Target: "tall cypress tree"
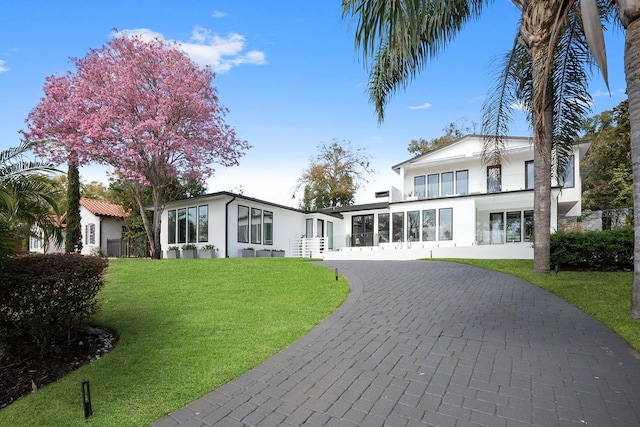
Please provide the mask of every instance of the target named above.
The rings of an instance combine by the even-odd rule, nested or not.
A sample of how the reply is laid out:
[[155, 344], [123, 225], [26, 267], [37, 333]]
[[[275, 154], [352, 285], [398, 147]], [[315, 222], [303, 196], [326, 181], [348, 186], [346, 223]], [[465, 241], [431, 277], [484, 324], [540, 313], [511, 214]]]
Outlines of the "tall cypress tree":
[[65, 250], [67, 253], [80, 252], [82, 248], [81, 217], [80, 216], [80, 185], [79, 170], [77, 164], [72, 161], [69, 162], [67, 181], [67, 210], [66, 227]]

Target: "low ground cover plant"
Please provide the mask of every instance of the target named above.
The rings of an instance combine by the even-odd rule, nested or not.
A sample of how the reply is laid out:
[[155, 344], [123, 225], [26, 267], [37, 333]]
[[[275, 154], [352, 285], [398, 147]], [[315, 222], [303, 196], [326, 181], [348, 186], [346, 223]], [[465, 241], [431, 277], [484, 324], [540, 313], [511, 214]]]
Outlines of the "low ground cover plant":
[[[90, 319], [93, 324], [115, 331], [120, 339], [116, 347], [97, 361], [90, 363], [32, 394], [13, 403], [0, 411], [0, 426], [105, 426], [146, 425], [208, 393], [267, 359], [306, 333], [336, 309], [348, 295], [349, 287], [344, 277], [336, 283], [334, 271], [299, 259], [232, 258], [206, 261], [185, 259], [154, 261], [147, 259], [118, 259], [110, 261], [103, 290], [99, 293], [100, 310]], [[90, 380], [94, 414], [85, 423], [81, 395], [82, 380]]]

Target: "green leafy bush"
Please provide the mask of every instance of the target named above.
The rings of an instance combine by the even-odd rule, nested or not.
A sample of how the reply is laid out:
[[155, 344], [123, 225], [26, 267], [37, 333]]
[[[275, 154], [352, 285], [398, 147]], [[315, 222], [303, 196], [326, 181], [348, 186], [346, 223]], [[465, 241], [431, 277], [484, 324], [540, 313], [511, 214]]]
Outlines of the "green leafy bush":
[[551, 237], [551, 264], [557, 264], [563, 269], [614, 271], [632, 270], [634, 258], [634, 230], [630, 228], [618, 228], [613, 230], [581, 232], [556, 232]]
[[81, 322], [96, 311], [97, 305], [96, 295], [103, 286], [103, 273], [108, 264], [107, 260], [103, 258], [73, 254], [50, 254], [12, 257], [0, 267], [0, 344], [10, 348], [14, 342], [23, 342], [26, 338], [42, 348], [54, 338], [67, 336], [74, 325]]

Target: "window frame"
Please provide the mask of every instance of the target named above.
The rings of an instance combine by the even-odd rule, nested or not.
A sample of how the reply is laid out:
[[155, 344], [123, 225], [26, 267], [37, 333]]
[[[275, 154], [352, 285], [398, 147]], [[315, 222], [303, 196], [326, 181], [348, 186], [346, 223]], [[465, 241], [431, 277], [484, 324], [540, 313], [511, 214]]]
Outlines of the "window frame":
[[253, 244], [262, 244], [262, 209], [251, 207], [250, 212], [250, 242]]
[[529, 160], [525, 161], [525, 189], [534, 189], [534, 184], [535, 172], [534, 161], [532, 160]]
[[[440, 175], [438, 174], [428, 174], [427, 177], [427, 198], [431, 198], [438, 197], [440, 189], [439, 190], [440, 184]], [[431, 178], [435, 178], [435, 182], [431, 182]]]
[[[501, 169], [501, 165], [494, 165], [492, 166], [487, 166], [487, 193], [498, 193], [502, 191]], [[492, 173], [492, 171], [496, 171], [498, 173]]]
[[440, 179], [441, 183], [441, 187], [440, 196], [449, 196], [454, 195], [455, 190], [454, 175], [454, 171], [448, 172], [442, 172]]
[[273, 245], [273, 229], [274, 215], [273, 211], [263, 210], [263, 244], [268, 245]]
[[[413, 192], [414, 196], [419, 197], [417, 198], [422, 198], [426, 197], [426, 176], [424, 175], [420, 175], [418, 176], [414, 176], [414, 190]], [[422, 181], [421, 183], [419, 182]]]
[[[469, 170], [467, 169], [463, 169], [465, 170], [460, 170], [456, 171], [455, 178], [455, 191], [457, 195], [468, 195], [469, 193]], [[461, 189], [459, 184], [461, 181], [465, 183], [464, 186], [464, 191], [459, 190]], [[464, 172], [465, 176], [464, 180], [460, 179], [459, 176]]]
[[[250, 226], [249, 222], [250, 208], [247, 206], [242, 205], [238, 205], [238, 213], [237, 222], [238, 226], [237, 231], [237, 239], [238, 243], [249, 243]], [[241, 221], [245, 218], [241, 214], [241, 210], [246, 210], [246, 224], [242, 224]], [[244, 230], [244, 237], [241, 233], [242, 230]]]
[[420, 241], [420, 213], [419, 209], [414, 211], [407, 211], [407, 219], [406, 224], [407, 228], [406, 233], [407, 237], [407, 241]]
[[[449, 241], [453, 240], [453, 231], [454, 233], [453, 224], [453, 208], [449, 207], [450, 208], [440, 208], [438, 211], [438, 241]], [[446, 225], [443, 221], [448, 219], [448, 223]], [[445, 236], [447, 232], [449, 235]]]
[[[427, 209], [423, 210], [421, 216], [422, 224], [421, 241], [436, 241], [437, 229], [437, 224], [436, 209]], [[427, 214], [431, 214], [428, 217]]]

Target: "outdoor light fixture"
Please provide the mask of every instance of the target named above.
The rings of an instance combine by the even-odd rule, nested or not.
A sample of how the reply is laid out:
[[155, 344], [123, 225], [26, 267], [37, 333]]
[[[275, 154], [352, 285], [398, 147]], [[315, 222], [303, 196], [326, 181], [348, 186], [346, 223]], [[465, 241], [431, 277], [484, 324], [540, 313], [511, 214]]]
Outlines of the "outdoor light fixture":
[[338, 268], [335, 268], [335, 278], [337, 282], [339, 278], [338, 275]]
[[85, 419], [86, 419], [93, 415], [91, 402], [90, 387], [88, 379], [87, 380], [82, 381], [82, 393], [84, 413]]

